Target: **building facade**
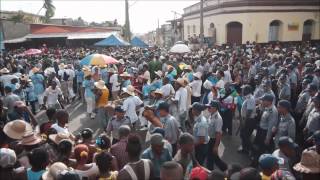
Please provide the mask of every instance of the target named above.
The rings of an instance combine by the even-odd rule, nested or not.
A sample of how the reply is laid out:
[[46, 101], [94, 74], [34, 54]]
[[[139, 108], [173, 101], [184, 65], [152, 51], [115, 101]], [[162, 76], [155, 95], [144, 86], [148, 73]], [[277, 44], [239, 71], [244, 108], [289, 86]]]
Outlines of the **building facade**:
[[[204, 16], [203, 20], [204, 24], [204, 36], [211, 39], [216, 45], [230, 43], [243, 44], [247, 41], [255, 41], [259, 43], [265, 43], [275, 41], [287, 42], [290, 41], [313, 40], [320, 40], [320, 7], [319, 0], [205, 0], [203, 7]], [[183, 17], [184, 29], [184, 40], [194, 36], [198, 36], [200, 32], [200, 2], [183, 9], [184, 11]]]
[[[2, 20], [6, 20], [10, 21], [11, 20], [15, 20], [20, 21], [16, 23], [43, 23], [43, 20], [44, 16], [34, 14], [25, 12], [23, 11], [0, 11], [0, 19]], [[20, 18], [17, 18], [18, 17]]]

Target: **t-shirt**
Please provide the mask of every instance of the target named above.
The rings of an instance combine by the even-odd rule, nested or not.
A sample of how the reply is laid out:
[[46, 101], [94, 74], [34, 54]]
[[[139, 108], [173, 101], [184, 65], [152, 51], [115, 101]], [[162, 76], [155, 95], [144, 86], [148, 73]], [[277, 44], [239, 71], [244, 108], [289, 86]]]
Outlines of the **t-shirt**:
[[126, 113], [125, 115], [129, 117], [131, 122], [132, 123], [136, 122], [138, 119], [138, 117], [136, 111], [136, 107], [143, 104], [143, 101], [137, 96], [132, 96], [128, 97], [123, 103], [123, 106], [122, 107], [124, 111], [125, 109]]
[[119, 91], [120, 90], [120, 86], [118, 80], [118, 74], [113, 74], [110, 78], [109, 82], [112, 84], [112, 91]]
[[187, 100], [188, 96], [187, 89], [183, 87], [180, 87], [178, 91], [177, 90], [174, 98], [175, 101], [178, 101], [178, 107], [179, 113], [182, 113], [187, 111]]
[[62, 96], [62, 92], [60, 88], [56, 87], [55, 89], [51, 89], [53, 88], [50, 86], [45, 90], [44, 95], [44, 97], [47, 97], [47, 105], [54, 105], [59, 103], [58, 100], [59, 95]]
[[165, 84], [167, 85], [163, 85], [160, 89], [163, 94], [164, 97], [168, 97], [170, 94], [174, 94], [175, 92], [175, 91], [172, 85], [170, 84]]
[[12, 93], [4, 97], [3, 103], [4, 107], [7, 107], [8, 109], [8, 113], [10, 113], [14, 111], [14, 104], [16, 101], [20, 101], [20, 97], [15, 94]]
[[95, 98], [95, 96], [92, 90], [94, 87], [94, 82], [91, 80], [84, 80], [82, 86], [83, 84], [83, 86], [85, 89], [85, 94], [84, 92], [85, 97], [94, 98]]
[[196, 80], [192, 81], [189, 85], [192, 89], [192, 96], [196, 97], [200, 97], [201, 96], [201, 92], [202, 82], [201, 80]]
[[103, 107], [107, 105], [109, 96], [109, 91], [108, 89], [105, 89], [101, 90], [102, 95], [101, 93], [101, 95], [97, 101], [97, 107], [100, 108], [98, 107]]

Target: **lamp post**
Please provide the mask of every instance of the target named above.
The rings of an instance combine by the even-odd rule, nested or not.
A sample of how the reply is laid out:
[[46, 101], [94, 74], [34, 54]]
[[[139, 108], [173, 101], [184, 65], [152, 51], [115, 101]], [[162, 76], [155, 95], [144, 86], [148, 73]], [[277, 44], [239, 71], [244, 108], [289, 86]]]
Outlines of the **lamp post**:
[[200, 47], [203, 47], [204, 39], [204, 29], [203, 25], [204, 27], [203, 22], [203, 1], [205, 0], [200, 0], [200, 35], [199, 33], [200, 39]]
[[125, 19], [126, 17], [125, 22], [125, 30], [124, 34], [125, 38], [129, 43], [131, 39], [130, 23], [129, 18], [129, 5], [128, 0], [125, 0]]

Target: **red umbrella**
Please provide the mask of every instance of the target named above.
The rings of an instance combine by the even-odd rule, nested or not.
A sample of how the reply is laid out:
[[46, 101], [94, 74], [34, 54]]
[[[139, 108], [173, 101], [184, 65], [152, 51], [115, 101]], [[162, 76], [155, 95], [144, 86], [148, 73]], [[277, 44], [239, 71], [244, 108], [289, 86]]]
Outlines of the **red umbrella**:
[[23, 55], [24, 54], [25, 55], [33, 55], [40, 54], [43, 52], [41, 50], [37, 49], [31, 49], [24, 51]]

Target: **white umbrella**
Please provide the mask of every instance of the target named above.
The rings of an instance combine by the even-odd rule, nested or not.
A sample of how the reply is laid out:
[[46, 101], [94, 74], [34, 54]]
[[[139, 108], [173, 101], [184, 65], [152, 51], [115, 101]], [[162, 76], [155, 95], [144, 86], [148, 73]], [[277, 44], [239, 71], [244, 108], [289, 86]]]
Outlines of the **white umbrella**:
[[189, 53], [190, 51], [190, 49], [187, 45], [183, 44], [175, 44], [172, 48], [171, 46], [170, 52], [173, 53]]

